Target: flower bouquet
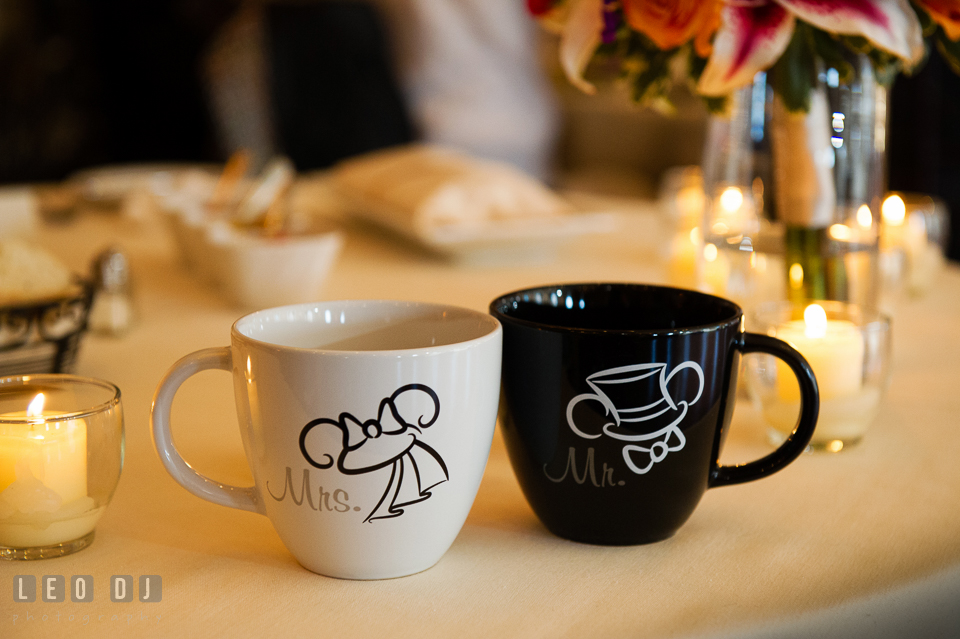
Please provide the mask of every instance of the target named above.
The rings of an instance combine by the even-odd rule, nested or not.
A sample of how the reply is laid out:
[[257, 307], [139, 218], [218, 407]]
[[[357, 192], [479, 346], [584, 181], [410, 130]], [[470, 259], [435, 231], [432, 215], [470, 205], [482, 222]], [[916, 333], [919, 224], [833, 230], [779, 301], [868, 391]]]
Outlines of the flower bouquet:
[[[851, 285], [842, 253], [828, 229], [855, 216], [873, 226], [869, 240], [875, 248], [883, 183], [885, 91], [899, 72], [910, 73], [921, 65], [934, 46], [960, 74], [960, 0], [599, 0], [528, 0], [528, 8], [545, 27], [559, 34], [560, 65], [571, 83], [587, 93], [595, 93], [597, 81], [609, 76], [627, 83], [636, 102], [669, 108], [669, 93], [675, 83], [685, 83], [702, 98], [718, 122], [727, 122], [718, 135], [712, 121], [705, 160], [707, 195], [714, 199], [731, 185], [742, 192], [752, 211], [763, 210], [783, 224], [788, 294], [795, 299], [847, 299]], [[757, 167], [740, 168], [744, 157], [764, 153], [768, 169], [757, 189]], [[723, 247], [744, 232], [742, 228], [716, 243]], [[711, 228], [706, 225], [703, 234], [709, 243]]]
[[632, 85], [634, 99], [641, 101], [665, 100], [676, 75], [672, 71], [679, 62], [695, 91], [715, 110], [722, 109], [726, 95], [752, 82], [757, 72], [770, 70], [774, 88], [792, 111], [809, 109], [809, 94], [816, 80], [818, 62], [835, 65], [842, 81], [854, 72], [845, 53], [867, 54], [880, 81], [889, 84], [900, 70], [911, 71], [923, 61], [929, 43], [936, 46], [955, 70], [960, 71], [960, 1], [954, 0], [772, 0], [527, 0], [528, 8], [546, 28], [560, 34], [560, 63], [571, 83], [590, 94], [596, 87], [583, 76], [592, 61], [599, 67], [618, 67], [619, 74]]

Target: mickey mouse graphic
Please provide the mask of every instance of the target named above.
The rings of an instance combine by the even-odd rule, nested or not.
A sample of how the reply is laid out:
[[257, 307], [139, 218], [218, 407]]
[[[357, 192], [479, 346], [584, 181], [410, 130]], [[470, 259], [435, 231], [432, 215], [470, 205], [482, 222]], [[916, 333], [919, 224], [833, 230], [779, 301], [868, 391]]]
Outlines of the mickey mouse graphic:
[[[436, 393], [426, 385], [413, 383], [400, 387], [390, 396], [381, 400], [376, 418], [362, 421], [347, 412], [342, 412], [337, 420], [323, 417], [311, 421], [302, 428], [299, 440], [300, 449], [306, 461], [315, 468], [330, 469], [334, 464], [342, 474], [355, 475], [372, 472], [388, 466], [392, 467], [390, 477], [384, 493], [363, 523], [397, 517], [403, 514], [405, 507], [424, 501], [432, 496], [431, 490], [449, 479], [449, 472], [441, 456], [432, 448], [418, 439], [423, 430], [433, 425], [439, 416], [440, 402]], [[342, 448], [336, 460], [329, 454], [324, 453], [319, 461], [307, 450], [307, 437], [314, 428], [324, 425], [336, 427], [342, 434]], [[432, 402], [432, 415], [421, 414], [412, 420], [406, 418], [403, 413], [409, 416], [422, 401], [410, 401], [415, 393], [425, 393]]]

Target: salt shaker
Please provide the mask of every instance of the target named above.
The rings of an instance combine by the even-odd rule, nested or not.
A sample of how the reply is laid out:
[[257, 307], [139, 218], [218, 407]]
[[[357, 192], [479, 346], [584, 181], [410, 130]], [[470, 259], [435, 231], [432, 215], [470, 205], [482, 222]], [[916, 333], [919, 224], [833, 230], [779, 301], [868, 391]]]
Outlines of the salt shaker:
[[114, 246], [103, 251], [94, 259], [92, 267], [92, 276], [96, 290], [88, 321], [89, 329], [98, 333], [117, 336], [126, 332], [133, 324], [135, 315], [130, 275], [129, 261], [125, 254]]

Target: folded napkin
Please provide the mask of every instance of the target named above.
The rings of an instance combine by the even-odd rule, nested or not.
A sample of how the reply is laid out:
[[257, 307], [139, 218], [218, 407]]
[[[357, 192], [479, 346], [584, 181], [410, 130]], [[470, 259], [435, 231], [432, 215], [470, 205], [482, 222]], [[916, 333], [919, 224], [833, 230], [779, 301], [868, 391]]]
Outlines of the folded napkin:
[[333, 170], [334, 185], [361, 214], [371, 215], [379, 221], [401, 230], [425, 233], [452, 226], [472, 226], [481, 227], [505, 222], [549, 218], [574, 212], [571, 205], [533, 178], [509, 165], [479, 159], [445, 148], [426, 145], [411, 145], [374, 152], [342, 162]]

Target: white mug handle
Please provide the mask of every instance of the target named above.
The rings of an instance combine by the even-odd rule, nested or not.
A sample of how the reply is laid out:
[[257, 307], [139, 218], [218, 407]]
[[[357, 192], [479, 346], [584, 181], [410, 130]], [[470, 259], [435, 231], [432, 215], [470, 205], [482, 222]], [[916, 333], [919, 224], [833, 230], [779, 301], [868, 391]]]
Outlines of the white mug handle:
[[176, 362], [161, 381], [154, 397], [151, 412], [151, 429], [155, 447], [162, 462], [169, 474], [188, 491], [201, 498], [220, 505], [265, 514], [263, 503], [259, 493], [255, 487], [238, 487], [219, 483], [195, 471], [181, 456], [174, 445], [170, 428], [170, 411], [173, 399], [180, 386], [191, 376], [204, 370], [217, 369], [232, 372], [232, 356], [230, 347], [207, 348], [190, 354]]

